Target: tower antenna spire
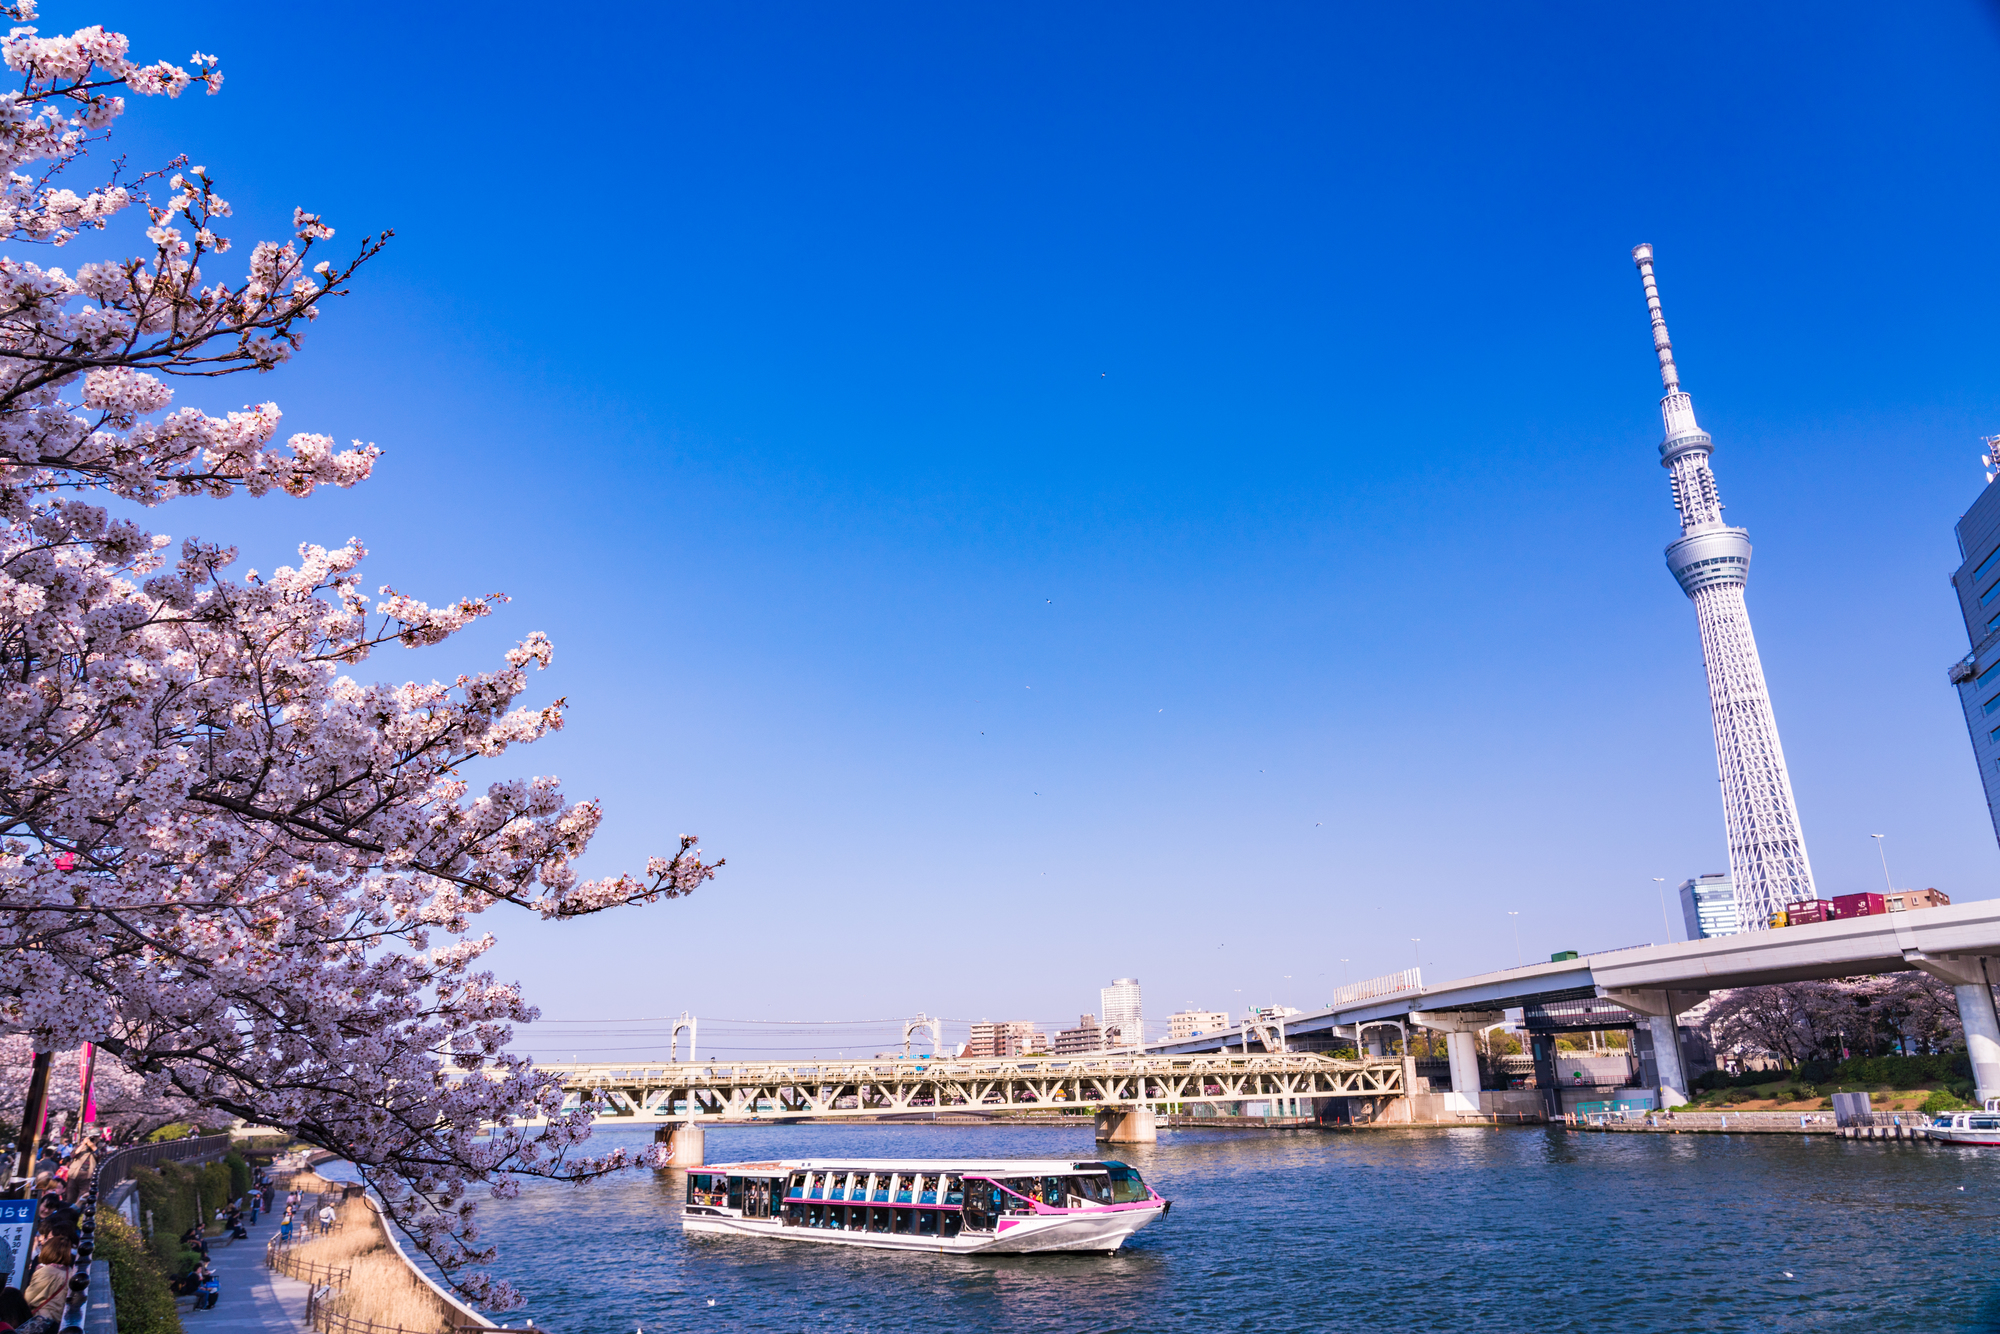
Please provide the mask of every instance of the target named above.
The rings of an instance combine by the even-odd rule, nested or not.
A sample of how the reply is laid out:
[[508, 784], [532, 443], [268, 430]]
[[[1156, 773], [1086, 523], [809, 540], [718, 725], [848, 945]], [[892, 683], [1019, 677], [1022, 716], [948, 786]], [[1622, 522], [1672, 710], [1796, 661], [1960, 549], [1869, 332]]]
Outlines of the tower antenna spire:
[[1664, 317], [1653, 269], [1653, 250], [1650, 243], [1643, 243], [1633, 248], [1632, 255], [1641, 276], [1651, 320], [1652, 332], [1663, 386], [1668, 394], [1679, 392], [1678, 372], [1674, 361], [1671, 341]]

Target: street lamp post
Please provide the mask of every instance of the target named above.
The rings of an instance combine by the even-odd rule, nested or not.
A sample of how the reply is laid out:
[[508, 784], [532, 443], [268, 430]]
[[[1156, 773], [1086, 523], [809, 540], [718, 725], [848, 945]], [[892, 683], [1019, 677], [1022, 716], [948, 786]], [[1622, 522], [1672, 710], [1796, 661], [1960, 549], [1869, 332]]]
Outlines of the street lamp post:
[[1890, 892], [1894, 892], [1893, 880], [1890, 875], [1886, 860], [1885, 843], [1884, 845], [1885, 834], [1870, 834], [1871, 838], [1877, 841], [1878, 851], [1880, 855], [1885, 877], [1885, 882]]
[[1661, 877], [1653, 877], [1654, 881], [1660, 886], [1659, 893], [1666, 939], [1664, 943], [1672, 943], [1672, 928], [1664, 898], [1664, 887], [1665, 879]]

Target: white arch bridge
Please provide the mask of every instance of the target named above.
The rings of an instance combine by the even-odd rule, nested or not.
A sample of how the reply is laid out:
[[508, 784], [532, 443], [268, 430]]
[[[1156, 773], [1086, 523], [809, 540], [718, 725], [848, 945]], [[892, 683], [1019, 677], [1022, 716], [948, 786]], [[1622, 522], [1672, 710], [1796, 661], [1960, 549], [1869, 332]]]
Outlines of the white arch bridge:
[[704, 1126], [828, 1118], [915, 1118], [927, 1113], [1049, 1112], [1088, 1108], [1095, 1112], [1098, 1139], [1142, 1143], [1154, 1138], [1154, 1112], [1163, 1105], [1347, 1097], [1388, 1100], [1405, 1090], [1405, 1065], [1401, 1059], [1344, 1059], [1306, 1052], [1214, 1053], [1164, 1055], [1120, 1053], [972, 1060], [913, 1058], [840, 1061], [621, 1064], [547, 1063], [537, 1068], [559, 1074], [571, 1099], [595, 1098], [604, 1105], [603, 1120], [657, 1124], [660, 1138], [671, 1138], [676, 1165], [699, 1165]]

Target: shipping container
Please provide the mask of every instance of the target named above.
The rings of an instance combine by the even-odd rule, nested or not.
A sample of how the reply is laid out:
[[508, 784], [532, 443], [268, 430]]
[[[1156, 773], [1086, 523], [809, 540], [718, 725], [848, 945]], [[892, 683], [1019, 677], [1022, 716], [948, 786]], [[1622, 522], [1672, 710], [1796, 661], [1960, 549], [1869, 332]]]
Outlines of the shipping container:
[[1884, 895], [1875, 893], [1858, 893], [1835, 896], [1831, 901], [1835, 916], [1841, 920], [1868, 915], [1880, 915], [1886, 911], [1886, 901]]
[[1789, 905], [1784, 909], [1789, 926], [1835, 920], [1835, 915], [1832, 903], [1825, 900], [1808, 900]]
[[1551, 956], [1551, 962], [1556, 962], [1576, 960], [1579, 956], [1578, 951], [1571, 950], [1553, 953]]

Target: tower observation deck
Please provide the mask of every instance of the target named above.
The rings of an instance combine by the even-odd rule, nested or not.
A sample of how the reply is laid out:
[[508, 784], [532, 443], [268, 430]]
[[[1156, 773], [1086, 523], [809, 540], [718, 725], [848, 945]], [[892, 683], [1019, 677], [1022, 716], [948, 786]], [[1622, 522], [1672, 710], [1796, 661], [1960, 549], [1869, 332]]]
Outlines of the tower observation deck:
[[1681, 389], [1654, 276], [1652, 246], [1642, 243], [1632, 255], [1642, 278], [1665, 395], [1660, 402], [1666, 435], [1659, 447], [1662, 465], [1669, 470], [1673, 500], [1680, 516], [1681, 536], [1665, 549], [1668, 567], [1695, 606], [1710, 696], [1731, 871], [1742, 930], [1764, 929], [1785, 905], [1817, 897], [1765, 679], [1743, 597], [1752, 550], [1746, 530], [1725, 524], [1711, 465], [1712, 439], [1697, 424], [1690, 396]]

